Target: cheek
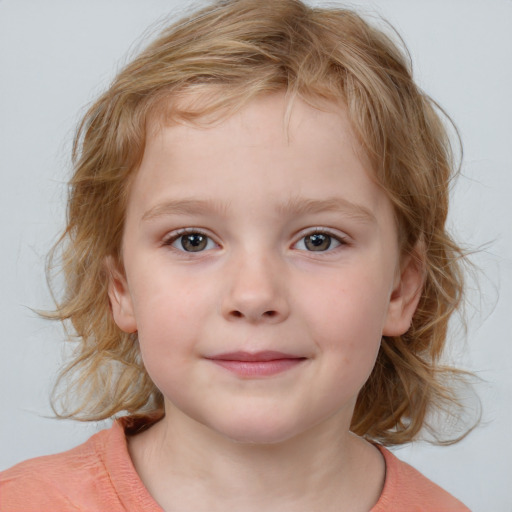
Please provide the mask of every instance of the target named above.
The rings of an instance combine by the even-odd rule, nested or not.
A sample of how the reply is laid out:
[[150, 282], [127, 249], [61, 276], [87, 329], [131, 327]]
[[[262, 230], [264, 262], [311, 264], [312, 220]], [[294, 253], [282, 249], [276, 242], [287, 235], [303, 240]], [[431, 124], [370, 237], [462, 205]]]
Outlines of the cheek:
[[139, 343], [143, 362], [149, 374], [158, 387], [164, 375], [167, 380], [172, 380], [175, 375], [179, 374], [186, 360], [186, 354], [194, 350], [195, 343], [200, 337], [199, 326], [200, 306], [188, 290], [183, 288], [180, 293], [175, 287], [165, 286], [165, 280], [153, 281], [141, 279], [139, 283], [134, 285], [134, 309], [137, 322]]
[[[197, 322], [193, 322], [194, 318], [199, 319], [204, 303], [208, 300], [209, 292], [201, 280], [195, 279], [182, 272], [171, 271], [165, 258], [154, 258], [153, 260], [149, 259], [144, 266], [138, 265], [139, 270], [130, 286], [134, 303], [134, 309], [139, 333], [147, 333], [148, 337], [152, 338], [164, 336], [174, 342], [181, 339], [180, 332], [196, 326]], [[140, 271], [141, 266], [145, 271]]]
[[363, 385], [373, 368], [380, 345], [383, 326], [388, 304], [388, 293], [386, 285], [379, 286], [379, 277], [366, 275], [362, 273], [332, 280], [324, 286], [316, 286], [307, 296], [302, 308], [311, 337], [315, 341], [318, 351], [330, 359], [326, 362], [334, 368], [332, 373], [353, 381], [357, 385]]
[[303, 304], [301, 308], [310, 319], [309, 324], [317, 327], [322, 331], [331, 332], [330, 338], [333, 342], [339, 337], [347, 338], [361, 343], [376, 337], [380, 340], [389, 304], [389, 286], [382, 279], [380, 275], [373, 276], [363, 272], [358, 273], [352, 272], [346, 276], [336, 277], [322, 283], [317, 281], [314, 287], [309, 286], [309, 293], [303, 296]]
[[200, 335], [191, 323], [186, 318], [187, 311], [183, 309], [178, 309], [179, 303], [170, 304], [163, 301], [159, 304], [153, 302], [154, 308], [148, 303], [148, 309], [143, 314], [144, 319], [139, 325], [138, 337], [142, 360], [148, 374], [157, 388], [167, 397], [178, 403], [184, 399], [189, 384], [193, 379], [193, 368], [190, 364], [191, 360], [195, 355], [195, 348]]

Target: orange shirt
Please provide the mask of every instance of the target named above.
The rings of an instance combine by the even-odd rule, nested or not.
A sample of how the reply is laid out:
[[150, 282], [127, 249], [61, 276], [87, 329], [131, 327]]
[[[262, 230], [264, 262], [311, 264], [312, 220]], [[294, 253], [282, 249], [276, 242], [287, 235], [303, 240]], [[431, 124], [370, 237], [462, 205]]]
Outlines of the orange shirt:
[[[28, 460], [0, 473], [0, 512], [66, 512], [70, 511], [91, 512], [163, 512], [148, 492], [135, 471], [128, 452], [123, 421], [118, 419], [110, 429], [99, 432], [82, 445], [63, 453]], [[470, 511], [463, 504], [384, 448], [379, 446], [386, 463], [386, 480], [380, 499], [370, 512], [399, 512], [430, 511], [440, 512], [457, 511]]]

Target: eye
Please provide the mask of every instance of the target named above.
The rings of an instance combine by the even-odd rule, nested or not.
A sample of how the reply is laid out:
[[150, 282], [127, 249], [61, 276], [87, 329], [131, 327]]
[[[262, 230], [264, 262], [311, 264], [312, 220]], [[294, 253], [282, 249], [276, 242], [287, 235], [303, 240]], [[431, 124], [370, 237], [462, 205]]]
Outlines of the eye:
[[212, 239], [202, 232], [194, 231], [189, 231], [172, 237], [164, 244], [170, 246], [178, 250], [188, 252], [199, 252], [215, 248], [217, 245]]
[[318, 231], [307, 235], [302, 238], [295, 244], [295, 248], [301, 250], [323, 252], [335, 249], [344, 243], [343, 240], [328, 233]]

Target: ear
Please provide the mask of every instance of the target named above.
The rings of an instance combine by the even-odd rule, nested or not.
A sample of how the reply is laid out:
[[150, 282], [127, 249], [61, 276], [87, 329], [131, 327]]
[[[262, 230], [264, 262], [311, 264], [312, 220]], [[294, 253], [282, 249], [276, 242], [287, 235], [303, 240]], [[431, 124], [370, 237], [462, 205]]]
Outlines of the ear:
[[415, 312], [422, 294], [424, 281], [424, 269], [421, 245], [419, 243], [412, 253], [405, 257], [400, 268], [400, 274], [396, 278], [391, 296], [386, 319], [383, 329], [383, 336], [399, 336], [405, 333], [409, 329]]
[[108, 256], [105, 261], [105, 265], [108, 277], [108, 293], [112, 312], [114, 320], [119, 328], [123, 331], [129, 333], [137, 332], [137, 327], [132, 300], [124, 271], [120, 270], [118, 265], [112, 256]]

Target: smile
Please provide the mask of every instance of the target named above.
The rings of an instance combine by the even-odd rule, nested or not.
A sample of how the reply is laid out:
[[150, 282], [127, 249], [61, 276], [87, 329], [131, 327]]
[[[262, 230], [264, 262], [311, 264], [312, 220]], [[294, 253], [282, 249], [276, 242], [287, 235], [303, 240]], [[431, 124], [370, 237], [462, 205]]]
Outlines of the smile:
[[208, 358], [212, 362], [233, 373], [241, 377], [265, 377], [275, 375], [286, 371], [296, 367], [308, 358], [272, 351], [267, 351], [251, 353], [241, 351], [230, 353], [221, 354]]

